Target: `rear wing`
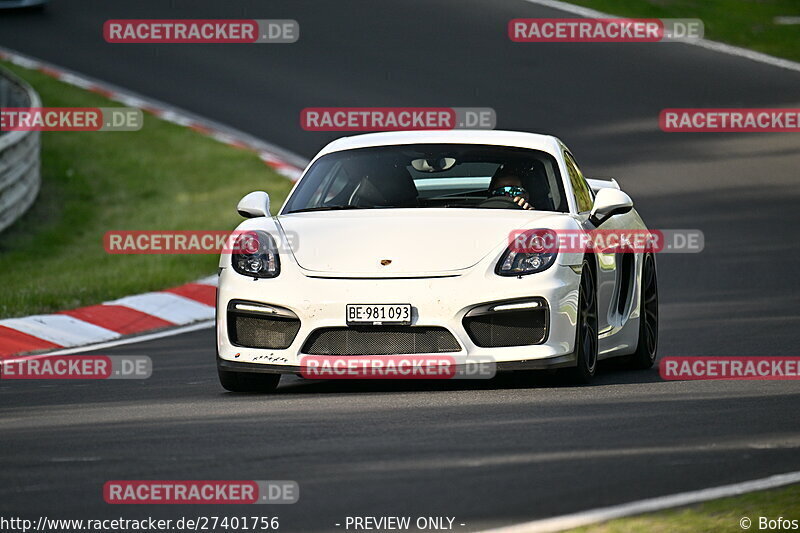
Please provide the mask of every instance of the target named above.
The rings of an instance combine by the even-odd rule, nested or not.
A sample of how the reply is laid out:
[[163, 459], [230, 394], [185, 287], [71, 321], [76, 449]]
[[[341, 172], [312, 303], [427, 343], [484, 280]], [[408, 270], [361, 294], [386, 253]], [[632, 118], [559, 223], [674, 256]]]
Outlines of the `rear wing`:
[[613, 177], [609, 180], [603, 179], [597, 179], [587, 178], [587, 183], [596, 194], [600, 189], [606, 188], [610, 188], [614, 189], [621, 190], [621, 189], [617, 181]]

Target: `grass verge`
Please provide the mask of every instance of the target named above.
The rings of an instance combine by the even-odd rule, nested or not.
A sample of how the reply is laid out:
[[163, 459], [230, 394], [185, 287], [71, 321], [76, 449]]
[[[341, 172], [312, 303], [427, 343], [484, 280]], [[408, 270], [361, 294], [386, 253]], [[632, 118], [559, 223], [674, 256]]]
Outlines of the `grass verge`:
[[[800, 522], [800, 485], [793, 485], [785, 488], [751, 493], [740, 496], [715, 500], [694, 506], [614, 520], [604, 523], [569, 531], [585, 533], [632, 533], [636, 532], [659, 533], [731, 533], [748, 531], [784, 530], [788, 528], [759, 528], [760, 525], [771, 525], [760, 522], [762, 516], [770, 521], [781, 518]], [[750, 525], [746, 529], [741, 521], [747, 517]]]
[[[241, 219], [234, 208], [243, 195], [254, 190], [267, 190], [274, 205], [281, 205], [292, 183], [269, 169], [256, 155], [219, 143], [196, 132], [145, 114], [144, 127], [136, 132], [42, 132], [42, 190], [32, 209], [0, 236], [0, 272], [3, 278], [0, 293], [0, 318], [58, 311], [181, 284], [216, 272], [217, 255], [110, 255], [105, 252], [102, 239], [107, 230], [232, 230]], [[0, 62], [37, 89], [45, 107], [111, 107], [120, 105], [95, 94], [60, 82], [37, 72]]]
[[800, 24], [784, 25], [775, 23], [775, 17], [792, 16], [800, 16], [800, 3], [796, 0], [567, 0], [571, 3], [603, 12], [622, 16], [638, 18], [700, 18], [704, 22], [706, 38], [748, 48], [779, 57], [800, 61]]

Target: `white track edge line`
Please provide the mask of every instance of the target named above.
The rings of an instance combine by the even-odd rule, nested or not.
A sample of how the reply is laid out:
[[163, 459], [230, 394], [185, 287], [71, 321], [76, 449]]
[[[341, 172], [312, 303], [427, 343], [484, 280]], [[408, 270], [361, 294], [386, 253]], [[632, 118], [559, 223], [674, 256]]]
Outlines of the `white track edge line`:
[[[790, 60], [773, 56], [752, 50], [706, 39], [680, 41], [681, 43], [696, 46], [729, 55], [740, 57], [761, 63], [792, 71], [800, 72], [800, 63]], [[529, 3], [551, 8], [589, 18], [610, 18], [619, 16], [598, 11], [593, 9], [556, 0], [523, 0]]]
[[605, 507], [544, 519], [521, 523], [504, 527], [486, 530], [481, 533], [551, 533], [608, 521], [613, 519], [699, 503], [726, 497], [742, 495], [746, 493], [775, 488], [800, 482], [800, 470], [749, 481], [635, 501], [619, 505]]

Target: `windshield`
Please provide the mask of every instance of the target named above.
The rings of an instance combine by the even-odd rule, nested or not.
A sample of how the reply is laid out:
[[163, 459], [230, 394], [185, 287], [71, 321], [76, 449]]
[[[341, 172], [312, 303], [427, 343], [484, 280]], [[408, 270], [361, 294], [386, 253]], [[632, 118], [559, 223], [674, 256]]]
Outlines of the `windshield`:
[[520, 148], [455, 144], [415, 145], [373, 147], [332, 153], [318, 159], [303, 178], [287, 202], [282, 213], [353, 209], [386, 208], [496, 208], [520, 209], [512, 200], [521, 196], [535, 210], [567, 212], [568, 208], [555, 157], [545, 152]]

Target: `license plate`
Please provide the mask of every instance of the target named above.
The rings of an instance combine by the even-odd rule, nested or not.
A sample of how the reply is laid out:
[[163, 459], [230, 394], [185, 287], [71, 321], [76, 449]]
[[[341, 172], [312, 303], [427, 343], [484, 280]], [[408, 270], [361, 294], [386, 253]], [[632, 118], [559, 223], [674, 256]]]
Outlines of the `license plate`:
[[348, 325], [382, 325], [386, 324], [403, 325], [411, 325], [411, 304], [346, 304], [346, 321]]

